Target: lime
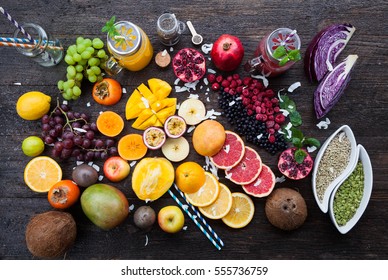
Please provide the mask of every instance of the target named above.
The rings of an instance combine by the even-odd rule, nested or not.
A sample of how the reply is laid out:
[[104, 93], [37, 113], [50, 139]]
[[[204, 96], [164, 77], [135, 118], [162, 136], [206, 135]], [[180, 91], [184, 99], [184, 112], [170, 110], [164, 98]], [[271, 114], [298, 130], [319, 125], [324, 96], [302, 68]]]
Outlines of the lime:
[[28, 156], [33, 157], [40, 155], [43, 152], [44, 148], [44, 143], [42, 139], [36, 136], [30, 136], [26, 138], [25, 138], [22, 143], [22, 150], [24, 154]]

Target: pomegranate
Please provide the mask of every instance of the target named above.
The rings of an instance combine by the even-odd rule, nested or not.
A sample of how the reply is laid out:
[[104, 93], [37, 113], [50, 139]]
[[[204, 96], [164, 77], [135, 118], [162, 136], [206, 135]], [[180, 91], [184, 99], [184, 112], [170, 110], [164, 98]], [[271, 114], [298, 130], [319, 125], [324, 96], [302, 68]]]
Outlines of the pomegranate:
[[[313, 161], [311, 157], [305, 149], [301, 149], [293, 147], [282, 152], [279, 158], [278, 163], [278, 167], [281, 173], [290, 179], [297, 180], [305, 178], [311, 172], [313, 165]], [[305, 157], [301, 163], [297, 163], [296, 156], [297, 150], [300, 154], [300, 152], [305, 153]]]
[[211, 53], [211, 57], [213, 62], [217, 68], [223, 71], [232, 71], [236, 69], [240, 64], [243, 58], [244, 54], [244, 49], [240, 39], [232, 35], [227, 34], [223, 34], [214, 42], [213, 47]]
[[206, 64], [204, 56], [196, 50], [191, 48], [184, 48], [179, 51], [173, 58], [173, 69], [176, 76], [181, 80], [185, 82], [193, 82], [200, 79], [205, 75], [206, 71]]

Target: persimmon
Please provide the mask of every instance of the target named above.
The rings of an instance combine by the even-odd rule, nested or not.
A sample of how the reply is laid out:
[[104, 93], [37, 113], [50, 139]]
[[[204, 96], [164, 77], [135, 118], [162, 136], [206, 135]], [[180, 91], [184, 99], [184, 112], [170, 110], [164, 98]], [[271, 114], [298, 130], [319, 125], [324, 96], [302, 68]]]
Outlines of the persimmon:
[[75, 183], [70, 180], [61, 180], [55, 184], [51, 187], [48, 193], [48, 200], [51, 206], [57, 209], [64, 209], [68, 208], [77, 202], [80, 196], [80, 189]]
[[104, 78], [103, 80], [94, 84], [92, 94], [94, 100], [98, 103], [104, 105], [113, 105], [117, 103], [118, 103], [121, 98], [122, 94], [122, 90], [121, 86], [116, 80], [109, 78]]
[[121, 138], [118, 143], [118, 152], [120, 156], [121, 157], [127, 160], [137, 160], [143, 158], [146, 154], [148, 150], [147, 146], [145, 145], [143, 141], [143, 137], [139, 134], [133, 133], [134, 134], [129, 134]]
[[116, 113], [112, 111], [105, 111], [98, 116], [96, 123], [98, 130], [103, 134], [110, 137], [114, 137], [121, 133], [124, 127], [124, 122], [121, 116]]

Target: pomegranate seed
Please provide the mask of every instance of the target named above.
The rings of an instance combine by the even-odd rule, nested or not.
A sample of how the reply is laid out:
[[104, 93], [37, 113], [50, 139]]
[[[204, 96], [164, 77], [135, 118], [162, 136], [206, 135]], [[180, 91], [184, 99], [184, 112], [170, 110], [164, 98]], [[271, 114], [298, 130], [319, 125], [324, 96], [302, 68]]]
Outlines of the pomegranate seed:
[[274, 143], [276, 140], [275, 136], [272, 134], [271, 134], [268, 139], [268, 140], [270, 143]]
[[208, 78], [209, 83], [213, 84], [216, 80], [216, 75], [211, 73], [207, 75], [207, 80]]
[[216, 80], [218, 83], [222, 83], [223, 79], [222, 75], [218, 75], [216, 78]]
[[239, 74], [235, 73], [237, 74], [233, 74], [233, 76], [232, 76], [234, 80], [238, 80], [240, 78]]
[[213, 91], [217, 91], [221, 88], [220, 87], [219, 83], [215, 82], [216, 83], [213, 83], [211, 87]]
[[221, 86], [225, 88], [229, 87], [230, 83], [228, 80], [223, 80], [221, 84]]

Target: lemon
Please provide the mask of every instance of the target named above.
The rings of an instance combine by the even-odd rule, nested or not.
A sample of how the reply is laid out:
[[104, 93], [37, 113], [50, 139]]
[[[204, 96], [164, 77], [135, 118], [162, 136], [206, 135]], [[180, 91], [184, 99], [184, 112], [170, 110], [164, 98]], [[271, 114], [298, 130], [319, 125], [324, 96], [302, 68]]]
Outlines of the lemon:
[[30, 136], [26, 138], [25, 138], [22, 143], [22, 150], [24, 154], [28, 156], [33, 157], [40, 155], [43, 152], [44, 148], [44, 143], [42, 139], [36, 136]]
[[20, 117], [26, 120], [36, 120], [40, 118], [44, 115], [47, 114], [50, 108], [51, 97], [41, 92], [36, 91], [32, 91], [26, 93], [19, 97], [17, 102], [16, 107], [17, 112]]

